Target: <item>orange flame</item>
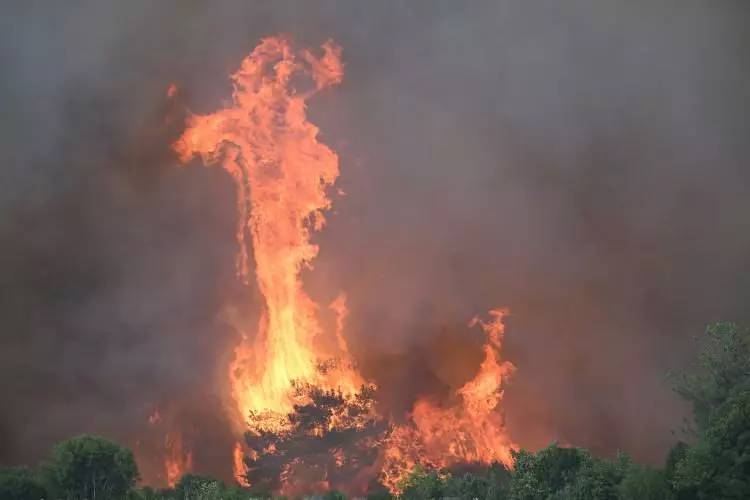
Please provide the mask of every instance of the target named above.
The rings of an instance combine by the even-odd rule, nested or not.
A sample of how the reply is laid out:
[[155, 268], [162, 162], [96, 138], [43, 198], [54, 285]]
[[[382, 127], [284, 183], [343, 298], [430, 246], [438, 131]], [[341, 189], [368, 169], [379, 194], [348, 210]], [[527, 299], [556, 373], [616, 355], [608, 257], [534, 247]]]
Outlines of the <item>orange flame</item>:
[[167, 451], [167, 455], [164, 462], [166, 476], [169, 487], [174, 487], [181, 477], [192, 469], [193, 463], [192, 452], [185, 449], [180, 433], [168, 433], [165, 439], [165, 447]]
[[[341, 48], [329, 41], [323, 45], [320, 57], [307, 50], [295, 51], [287, 40], [275, 36], [262, 40], [231, 77], [234, 89], [231, 103], [209, 115], [189, 115], [186, 130], [173, 146], [183, 164], [198, 155], [206, 166], [220, 164], [235, 180], [238, 216], [236, 238], [239, 248], [236, 264], [239, 278], [247, 284], [251, 278], [251, 255], [254, 260], [255, 279], [265, 304], [255, 334], [242, 331], [242, 341], [235, 347], [228, 378], [234, 405], [231, 409], [239, 436], [246, 430], [284, 432], [288, 427], [287, 414], [306, 396], [296, 389], [307, 385], [326, 390], [336, 389], [347, 395], [355, 394], [365, 381], [353, 367], [343, 333], [348, 313], [344, 294], [329, 305], [337, 320], [332, 332], [323, 330], [318, 318], [319, 307], [303, 289], [300, 272], [311, 267], [319, 248], [311, 242], [311, 234], [325, 227], [325, 213], [332, 206], [327, 191], [340, 175], [337, 154], [317, 139], [319, 129], [306, 118], [307, 100], [322, 89], [342, 82]], [[507, 435], [499, 408], [502, 398], [502, 384], [515, 368], [499, 358], [505, 310], [492, 310], [489, 323], [474, 319], [470, 325], [480, 325], [486, 336], [485, 357], [476, 376], [456, 392], [454, 405], [445, 407], [423, 398], [412, 408], [410, 424], [394, 427], [384, 446], [381, 479], [395, 492], [398, 481], [417, 463], [442, 467], [465, 461], [513, 463], [510, 451], [515, 447]], [[243, 447], [239, 442], [233, 452], [235, 477], [244, 485]], [[171, 462], [173, 469], [189, 470], [191, 457], [188, 453], [187, 460]], [[282, 481], [293, 472], [294, 460], [282, 474]], [[346, 415], [333, 414], [330, 425], [336, 425]], [[334, 457], [344, 463], [340, 453]]]
[[[255, 258], [255, 277], [266, 304], [255, 336], [243, 334], [243, 341], [237, 346], [230, 372], [231, 391], [241, 420], [251, 417], [255, 429], [280, 430], [283, 426], [283, 417], [293, 409], [295, 384], [307, 384], [354, 393], [363, 379], [346, 363], [324, 373], [318, 369], [320, 362], [344, 354], [323, 351], [321, 339], [324, 335], [317, 317], [317, 306], [302, 288], [300, 271], [311, 266], [319, 248], [310, 242], [311, 233], [321, 229], [325, 223], [324, 213], [332, 204], [325, 191], [339, 176], [338, 157], [332, 150], [317, 140], [318, 129], [306, 119], [306, 100], [316, 92], [341, 81], [343, 73], [339, 47], [328, 41], [322, 46], [323, 54], [318, 58], [309, 51], [295, 52], [287, 40], [277, 37], [264, 39], [244, 61], [231, 78], [234, 84], [232, 105], [208, 115], [191, 115], [187, 128], [173, 147], [184, 163], [197, 153], [207, 165], [220, 163], [236, 182], [238, 211], [239, 216], [236, 237], [240, 248], [237, 262], [238, 274], [245, 283], [250, 279], [250, 254]], [[303, 93], [294, 87], [306, 76], [313, 86]]]
[[241, 443], [237, 442], [233, 450], [233, 469], [234, 477], [238, 484], [245, 487], [250, 486], [245, 476], [246, 472], [246, 467], [244, 463], [244, 454], [243, 447]]
[[457, 390], [458, 404], [448, 407], [441, 407], [426, 399], [416, 401], [411, 414], [411, 425], [396, 427], [388, 439], [381, 476], [385, 485], [395, 492], [398, 488], [398, 483], [418, 464], [441, 468], [463, 462], [493, 463], [498, 461], [508, 467], [513, 465], [511, 450], [517, 448], [510, 439], [504, 426], [503, 415], [499, 410], [503, 395], [503, 383], [516, 369], [510, 362], [500, 362], [499, 353], [504, 332], [503, 318], [508, 312], [502, 309], [490, 310], [491, 319], [486, 323], [475, 317], [468, 326], [480, 325], [487, 338], [484, 348], [485, 357], [476, 376]]

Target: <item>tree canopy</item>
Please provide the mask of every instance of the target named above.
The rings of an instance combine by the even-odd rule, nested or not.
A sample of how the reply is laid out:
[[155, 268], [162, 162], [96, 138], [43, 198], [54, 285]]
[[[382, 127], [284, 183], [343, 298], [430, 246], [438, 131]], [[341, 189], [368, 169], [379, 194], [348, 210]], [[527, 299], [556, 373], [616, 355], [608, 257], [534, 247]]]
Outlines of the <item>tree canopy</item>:
[[134, 487], [139, 475], [135, 460], [131, 451], [103, 438], [83, 435], [62, 442], [55, 446], [50, 457], [42, 466], [42, 476], [53, 498], [69, 500], [119, 500], [125, 498], [128, 492]]

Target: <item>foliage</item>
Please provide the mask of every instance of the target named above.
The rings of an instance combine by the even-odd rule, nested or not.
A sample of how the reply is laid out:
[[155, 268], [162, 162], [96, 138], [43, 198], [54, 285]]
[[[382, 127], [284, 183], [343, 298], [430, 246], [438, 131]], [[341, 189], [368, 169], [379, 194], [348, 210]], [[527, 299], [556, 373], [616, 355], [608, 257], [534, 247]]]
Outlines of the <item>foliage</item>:
[[742, 329], [731, 323], [719, 323], [708, 328], [703, 339], [703, 348], [699, 358], [699, 368], [696, 372], [684, 375], [679, 379], [677, 389], [693, 406], [698, 440], [693, 446], [682, 445], [679, 449], [673, 449], [667, 461], [667, 474], [671, 480], [679, 500], [708, 499], [718, 498], [727, 499], [750, 498], [750, 331]]
[[634, 465], [628, 469], [618, 488], [618, 496], [620, 500], [672, 500], [674, 496], [672, 489], [665, 472], [650, 467], [638, 466]]
[[46, 497], [46, 492], [43, 486], [30, 469], [18, 467], [19, 468], [0, 468], [0, 500], [38, 500]]
[[445, 496], [459, 498], [486, 498], [491, 484], [491, 480], [485, 476], [469, 473], [459, 476], [449, 476], [445, 481]]
[[613, 461], [595, 458], [587, 452], [582, 452], [583, 459], [572, 482], [564, 487], [559, 497], [568, 500], [617, 500], [618, 496], [617, 488], [621, 482], [630, 463], [630, 459], [625, 455], [620, 455], [617, 461]]
[[717, 498], [730, 499], [750, 499], [750, 393], [746, 392], [729, 398], [722, 406], [712, 413], [707, 427], [700, 442], [688, 449], [684, 457], [677, 463], [674, 480], [675, 488], [679, 491], [693, 491], [699, 499]]
[[139, 477], [137, 466], [131, 451], [105, 439], [84, 435], [64, 441], [55, 446], [51, 456], [42, 468], [42, 474], [53, 498], [69, 500], [115, 500], [124, 499]]
[[398, 485], [402, 493], [399, 498], [404, 499], [424, 499], [443, 498], [501, 500], [507, 499], [507, 490], [511, 477], [510, 473], [503, 465], [495, 463], [487, 467], [476, 468], [471, 472], [465, 472], [461, 474], [451, 474], [450, 472], [433, 470], [418, 466]]
[[732, 323], [717, 323], [708, 327], [701, 340], [702, 348], [698, 358], [697, 370], [678, 376], [675, 383], [677, 392], [693, 405], [694, 416], [699, 432], [705, 430], [709, 425], [712, 413], [722, 406], [726, 400], [736, 395], [750, 391], [750, 330], [741, 328]]
[[594, 458], [588, 451], [578, 448], [564, 448], [554, 444], [534, 454], [523, 450], [514, 453], [515, 467], [511, 474], [510, 491], [508, 496], [509, 500], [544, 500], [548, 499], [573, 500], [617, 500], [617, 488], [629, 464], [629, 459], [623, 455], [615, 462]]
[[438, 498], [445, 496], [445, 481], [446, 477], [435, 470], [428, 470], [418, 465], [398, 486], [401, 492], [401, 498], [407, 500], [420, 500]]
[[210, 477], [191, 474], [185, 474], [178, 482], [175, 487], [175, 496], [181, 500], [221, 500], [221, 495], [224, 489], [223, 483]]

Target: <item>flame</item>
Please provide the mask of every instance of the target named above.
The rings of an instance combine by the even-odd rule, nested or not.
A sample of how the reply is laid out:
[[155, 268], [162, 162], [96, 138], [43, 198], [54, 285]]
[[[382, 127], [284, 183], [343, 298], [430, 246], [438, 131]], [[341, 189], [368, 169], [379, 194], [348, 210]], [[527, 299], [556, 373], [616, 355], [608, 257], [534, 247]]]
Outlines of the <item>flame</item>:
[[[318, 57], [308, 50], [296, 51], [285, 38], [272, 37], [262, 40], [231, 77], [233, 86], [232, 101], [212, 114], [188, 116], [186, 130], [173, 146], [183, 165], [198, 155], [206, 166], [220, 165], [235, 181], [238, 219], [235, 235], [239, 249], [236, 260], [237, 276], [245, 283], [256, 280], [264, 305], [256, 331], [243, 331], [229, 368], [228, 381], [233, 402], [232, 413], [238, 437], [248, 430], [250, 436], [290, 433], [290, 418], [295, 406], [311, 402], [310, 393], [299, 389], [307, 387], [337, 393], [350, 403], [366, 383], [354, 367], [343, 333], [348, 312], [343, 293], [328, 306], [335, 316], [333, 331], [324, 330], [318, 318], [319, 307], [303, 289], [300, 271], [311, 268], [319, 247], [311, 242], [311, 234], [322, 229], [332, 203], [327, 194], [340, 174], [337, 154], [317, 139], [319, 129], [306, 119], [307, 100], [318, 92], [343, 80], [341, 49], [329, 40]], [[485, 334], [484, 359], [475, 377], [455, 392], [452, 405], [441, 405], [425, 398], [414, 403], [408, 424], [391, 427], [385, 442], [373, 440], [373, 447], [383, 444], [381, 480], [395, 492], [399, 481], [416, 464], [446, 467], [459, 462], [501, 462], [511, 467], [513, 443], [506, 433], [501, 411], [502, 385], [515, 367], [499, 359], [505, 310], [491, 310], [488, 323], [475, 318], [469, 326], [479, 325]], [[332, 412], [326, 428], [311, 429], [315, 437], [335, 428], [365, 429], [373, 415], [365, 411], [359, 421], [343, 410]], [[273, 446], [255, 450], [247, 437], [249, 449], [237, 442], [233, 454], [235, 478], [246, 486], [245, 450], [252, 461], [275, 452]], [[170, 446], [172, 460], [167, 465], [171, 484], [178, 469], [183, 472], [191, 467], [192, 455], [182, 453], [180, 440]], [[296, 469], [302, 467], [300, 459], [290, 458], [281, 473], [281, 482], [292, 492]], [[340, 467], [345, 463], [344, 451], [332, 451], [335, 464]], [[314, 489], [328, 487], [328, 477], [317, 483]]]
[[161, 416], [159, 411], [157, 407], [151, 415], [150, 415], [148, 419], [149, 425], [155, 425], [161, 422]]
[[242, 444], [240, 442], [236, 442], [233, 451], [233, 469], [234, 477], [238, 484], [246, 487], [250, 486], [245, 476], [246, 474], [246, 467], [244, 463], [244, 452]]
[[[303, 289], [299, 272], [311, 267], [319, 248], [310, 242], [311, 234], [325, 225], [325, 212], [332, 205], [326, 191], [339, 176], [338, 157], [331, 149], [317, 140], [318, 129], [306, 119], [306, 100], [318, 91], [342, 81], [343, 72], [339, 47], [331, 42], [324, 43], [320, 58], [306, 50], [296, 53], [286, 39], [274, 37], [264, 39], [243, 62], [231, 77], [234, 87], [231, 105], [212, 114], [190, 116], [184, 133], [173, 146], [183, 163], [198, 154], [206, 165], [220, 164], [236, 181], [238, 220], [236, 236], [239, 247], [237, 267], [239, 277], [247, 283], [251, 277], [250, 255], [255, 259], [255, 276], [265, 304], [256, 335], [243, 334], [243, 341], [236, 347], [229, 375], [232, 395], [241, 419], [251, 418], [250, 426], [260, 430], [281, 430], [285, 415], [293, 409], [296, 384], [308, 384], [319, 387], [354, 392], [364, 381], [347, 363], [337, 364], [337, 370], [319, 371], [321, 362], [345, 353], [323, 352], [321, 338], [325, 336], [317, 317], [318, 307]], [[300, 92], [293, 84], [305, 77], [312, 80], [312, 88]]]
[[341, 352], [349, 354], [347, 341], [343, 335], [345, 323], [349, 313], [346, 303], [346, 296], [344, 293], [340, 293], [337, 298], [329, 304], [329, 308], [335, 313], [336, 320], [335, 335], [337, 345]]
[[180, 433], [168, 433], [165, 439], [165, 447], [167, 451], [167, 455], [164, 462], [167, 481], [169, 487], [174, 487], [181, 477], [192, 469], [193, 463], [192, 451], [186, 450]]
[[468, 326], [480, 325], [485, 334], [484, 359], [477, 374], [456, 391], [457, 404], [449, 407], [439, 406], [427, 399], [420, 399], [414, 404], [409, 424], [396, 427], [388, 438], [381, 477], [385, 485], [395, 493], [398, 489], [398, 484], [417, 464], [438, 468], [448, 467], [457, 463], [486, 463], [499, 462], [510, 468], [514, 465], [511, 450], [518, 448], [509, 437], [505, 428], [500, 406], [503, 396], [503, 384], [516, 368], [510, 363], [501, 361], [499, 356], [504, 330], [503, 319], [507, 314], [507, 310], [495, 309], [490, 311], [490, 320], [485, 322], [475, 317]]

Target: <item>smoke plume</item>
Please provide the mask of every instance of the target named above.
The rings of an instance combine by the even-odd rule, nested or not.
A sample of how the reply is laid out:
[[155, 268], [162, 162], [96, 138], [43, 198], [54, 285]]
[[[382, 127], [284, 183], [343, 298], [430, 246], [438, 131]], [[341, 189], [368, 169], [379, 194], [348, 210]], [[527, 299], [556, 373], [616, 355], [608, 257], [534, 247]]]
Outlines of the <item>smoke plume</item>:
[[[447, 397], [471, 378], [482, 356], [482, 340], [465, 326], [473, 316], [497, 306], [509, 307], [503, 356], [518, 368], [503, 400], [510, 434], [519, 445], [536, 449], [555, 439], [606, 454], [623, 449], [641, 460], [660, 461], [685, 410], [664, 381], [667, 370], [681, 367], [692, 350], [690, 339], [712, 320], [748, 321], [750, 256], [748, 140], [750, 13], [743, 2], [577, 0], [563, 3], [547, 1], [284, 2], [19, 2], [3, 5], [0, 23], [2, 181], [0, 185], [0, 299], [0, 464], [35, 463], [55, 442], [78, 432], [99, 433], [134, 446], [148, 480], [160, 481], [156, 459], [172, 421], [179, 423], [194, 451], [194, 469], [231, 478], [232, 437], [222, 411], [221, 385], [232, 346], [237, 343], [235, 304], [260, 303], [257, 289], [238, 284], [234, 275], [235, 187], [223, 171], [192, 164], [180, 169], [171, 145], [183, 131], [186, 112], [209, 113], [230, 97], [227, 77], [262, 37], [282, 32], [312, 47], [332, 38], [342, 47], [347, 79], [310, 100], [309, 118], [321, 129], [321, 140], [339, 153], [341, 174], [329, 225], [314, 238], [321, 250], [314, 268], [303, 275], [309, 294], [325, 305], [346, 289], [349, 311], [346, 337], [365, 377], [395, 389], [379, 403], [398, 419], [422, 396]], [[253, 324], [259, 311], [244, 310], [242, 321]], [[179, 90], [172, 99], [165, 96], [171, 83]]]

